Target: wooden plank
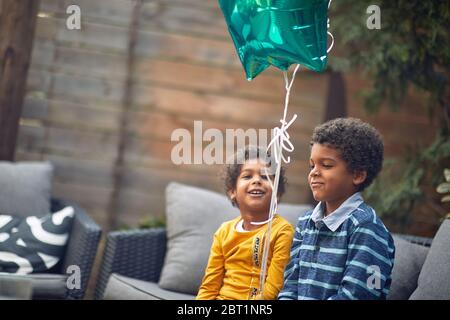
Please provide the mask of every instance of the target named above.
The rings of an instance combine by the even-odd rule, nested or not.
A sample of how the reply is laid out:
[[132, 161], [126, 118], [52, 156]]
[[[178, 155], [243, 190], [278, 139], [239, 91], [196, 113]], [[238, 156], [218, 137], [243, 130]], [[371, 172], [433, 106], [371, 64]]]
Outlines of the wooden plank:
[[45, 158], [53, 164], [55, 168], [54, 175], [56, 180], [62, 183], [70, 184], [85, 185], [110, 188], [112, 184], [112, 162], [95, 160], [89, 160], [82, 158], [77, 158], [61, 156], [57, 155], [47, 154]]
[[27, 94], [31, 92], [34, 93], [39, 93], [42, 97], [42, 95], [46, 96], [50, 89], [52, 75], [50, 72], [43, 70], [36, 70], [31, 66], [28, 74], [26, 90]]
[[185, 33], [224, 39], [231, 41], [225, 21], [223, 16], [217, 5], [213, 6], [195, 6], [177, 3], [172, 3], [169, 1], [148, 1], [144, 4], [141, 16], [141, 28], [145, 30], [153, 29], [154, 30], [166, 30], [173, 33], [177, 33], [181, 34]]
[[[174, 5], [175, 4], [181, 6], [189, 7], [204, 8], [218, 8], [218, 3], [217, 1], [205, 0], [156, 0], [159, 2], [166, 2]], [[153, 0], [146, 0], [149, 1], [155, 1]]]
[[30, 125], [26, 125], [22, 124], [19, 128], [18, 138], [17, 143], [17, 149], [35, 153], [40, 154], [43, 152], [45, 138], [46, 134], [45, 129], [43, 126]]
[[70, 72], [79, 74], [83, 74], [90, 77], [104, 77], [115, 80], [124, 81], [126, 70], [126, 55], [124, 54], [113, 53], [93, 51], [80, 48], [73, 48], [61, 46], [58, 46], [56, 53], [56, 57], [50, 66], [57, 72]]
[[36, 37], [38, 42], [42, 39], [50, 41], [54, 41], [59, 44], [63, 44], [67, 46], [82, 48], [93, 48], [97, 50], [102, 50], [106, 52], [121, 53], [125, 53], [127, 49], [128, 33], [128, 27], [117, 26], [101, 24], [96, 22], [83, 23], [83, 29], [79, 30], [68, 30], [66, 26], [66, 19], [51, 17], [40, 17], [38, 19]]
[[89, 77], [85, 77], [77, 75], [58, 73], [53, 73], [52, 75], [54, 83], [52, 93], [52, 97], [57, 99], [84, 104], [98, 103], [103, 105], [108, 103], [114, 106], [119, 106], [121, 102], [123, 91], [123, 82]]
[[117, 130], [120, 114], [118, 110], [111, 109], [103, 107], [92, 106], [87, 106], [68, 102], [61, 100], [50, 100], [49, 105], [50, 113], [46, 121], [66, 125], [69, 127], [77, 128], [95, 131], [103, 131], [112, 133]]
[[80, 7], [82, 24], [81, 27], [83, 31], [84, 22], [100, 22], [104, 24], [110, 24], [128, 27], [130, 19], [133, 2], [132, 0], [109, 0], [106, 2], [99, 1], [81, 0], [74, 1], [72, 0], [43, 0], [40, 11], [61, 18], [66, 18], [70, 15], [65, 12], [70, 5], [76, 5]]
[[[203, 93], [185, 91], [163, 87], [135, 86], [134, 90], [135, 98], [135, 104], [138, 110], [160, 110], [175, 115], [182, 110], [185, 116], [189, 116], [199, 119], [220, 119], [221, 121], [234, 122], [239, 125], [243, 123], [249, 124], [253, 127], [262, 126], [271, 128], [274, 124], [278, 125], [278, 121], [281, 117], [283, 111], [281, 103], [278, 108], [271, 103], [244, 98]], [[304, 104], [300, 105], [292, 104], [290, 107], [290, 113], [298, 112], [303, 119], [303, 125], [312, 127], [321, 121], [321, 111], [317, 104], [311, 105]], [[316, 97], [319, 102], [321, 97]], [[312, 118], [304, 118], [310, 116]]]
[[56, 149], [72, 154], [76, 154], [80, 157], [95, 160], [110, 160], [115, 158], [117, 139], [117, 135], [108, 133], [94, 132], [89, 132], [84, 130], [68, 129], [48, 127], [48, 140], [47, 144], [49, 148]]
[[60, 28], [57, 33], [56, 40], [61, 43], [70, 43], [70, 45], [78, 47], [92, 47], [107, 50], [111, 50], [111, 52], [119, 52], [121, 53], [126, 52], [128, 39], [128, 27], [120, 27], [94, 23], [85, 23], [82, 30], [76, 31], [65, 28]]
[[51, 66], [55, 59], [55, 53], [56, 47], [54, 41], [43, 39], [34, 42], [31, 61], [32, 65], [38, 65], [42, 64], [44, 65]]
[[33, 61], [32, 70], [36, 71], [72, 74], [77, 74], [82, 76], [106, 79], [119, 81], [123, 81], [126, 71], [126, 56], [123, 54], [113, 53], [91, 50], [92, 49], [68, 47], [60, 45], [56, 46], [48, 41], [44, 40], [35, 46], [33, 53]]
[[57, 33], [60, 28], [66, 28], [65, 19], [54, 19], [56, 18], [38, 16], [37, 21], [35, 37], [37, 37], [35, 43], [45, 41], [57, 43], [56, 38]]
[[27, 118], [42, 120], [48, 124], [53, 126], [83, 129], [94, 131], [100, 131], [113, 132], [117, 130], [120, 113], [118, 110], [113, 110], [100, 106], [87, 106], [83, 104], [79, 104], [55, 99], [48, 100], [43, 98], [28, 96], [25, 101], [22, 117]]
[[172, 60], [191, 61], [195, 63], [206, 63], [224, 67], [230, 67], [241, 68], [241, 64], [236, 54], [232, 42], [190, 36], [178, 34], [172, 34], [156, 31], [144, 30], [140, 30], [138, 38], [138, 44], [136, 48], [136, 55], [157, 58], [163, 58]]
[[[212, 92], [220, 94], [244, 96], [258, 100], [270, 101], [276, 104], [282, 105], [284, 101], [285, 91], [285, 86], [283, 77], [281, 72], [275, 74], [269, 73], [263, 73], [251, 82], [246, 81], [243, 69], [226, 69], [214, 67], [207, 65], [194, 64], [185, 62], [161, 60], [142, 57], [138, 57], [136, 61], [136, 66], [134, 74], [134, 78], [135, 82], [141, 85], [156, 83], [169, 87], [180, 88], [186, 88], [200, 92]], [[300, 72], [297, 77], [292, 89], [291, 102], [298, 104], [318, 104], [325, 105], [325, 97], [327, 88], [328, 74], [314, 74], [306, 72]]]
[[22, 112], [22, 118], [28, 118], [42, 120], [48, 119], [49, 113], [49, 109], [48, 102], [45, 98], [39, 97], [29, 93], [25, 98], [24, 104]]
[[84, 185], [68, 184], [60, 182], [55, 180], [53, 184], [53, 196], [63, 198], [67, 198], [69, 195], [69, 199], [78, 203], [82, 206], [94, 207], [100, 210], [106, 208], [109, 198], [109, 194], [111, 190], [107, 188], [94, 186]]
[[71, 156], [75, 156], [92, 160], [99, 160], [110, 161], [115, 158], [117, 135], [111, 133], [88, 131], [80, 129], [49, 127], [45, 127], [22, 125], [19, 132], [19, 144], [22, 150], [39, 153], [44, 152], [48, 152], [51, 150], [57, 154]]

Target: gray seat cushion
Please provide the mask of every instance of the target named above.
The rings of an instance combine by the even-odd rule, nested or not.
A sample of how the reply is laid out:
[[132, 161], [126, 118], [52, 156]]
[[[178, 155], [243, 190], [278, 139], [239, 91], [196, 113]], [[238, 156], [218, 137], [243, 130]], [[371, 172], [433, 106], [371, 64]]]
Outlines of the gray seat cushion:
[[448, 219], [443, 222], [434, 238], [418, 279], [418, 286], [411, 296], [410, 300], [446, 300], [450, 299], [450, 219]]
[[15, 163], [0, 161], [0, 214], [13, 215], [25, 217], [32, 215], [39, 216], [47, 215], [50, 211], [50, 203], [53, 168], [50, 162], [21, 162]]
[[113, 273], [110, 277], [105, 291], [103, 299], [108, 300], [192, 300], [196, 297], [193, 295], [184, 294], [162, 289], [156, 283], [139, 280]]
[[[226, 195], [207, 190], [177, 183], [170, 183], [166, 189], [166, 200], [167, 234], [168, 240], [166, 257], [159, 282], [161, 288], [173, 291], [196, 295], [206, 268], [214, 233], [223, 222], [236, 218], [240, 214], [238, 209], [232, 206]], [[312, 207], [307, 205], [279, 204], [278, 213], [294, 225], [299, 217]]]
[[62, 299], [66, 298], [67, 291], [67, 287], [66, 283], [67, 279], [67, 275], [53, 274], [38, 274], [20, 275], [0, 274], [0, 283], [4, 282], [15, 282], [20, 285], [23, 285], [23, 283], [31, 282], [32, 290], [32, 299]]
[[429, 250], [429, 248], [420, 245], [414, 244], [401, 238], [394, 236], [394, 242], [396, 250], [395, 255], [394, 265], [392, 273], [392, 281], [390, 291], [387, 298], [389, 300], [407, 300], [416, 288], [420, 271], [423, 265]]

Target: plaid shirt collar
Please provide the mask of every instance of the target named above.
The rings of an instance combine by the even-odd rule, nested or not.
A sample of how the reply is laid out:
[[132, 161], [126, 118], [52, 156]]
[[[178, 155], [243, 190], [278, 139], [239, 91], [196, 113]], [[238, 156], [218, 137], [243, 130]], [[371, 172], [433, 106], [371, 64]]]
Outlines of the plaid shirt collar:
[[343, 222], [348, 218], [349, 214], [361, 205], [364, 201], [360, 192], [356, 192], [351, 196], [344, 201], [337, 209], [325, 217], [324, 216], [325, 203], [319, 202], [314, 209], [311, 218], [314, 223], [318, 228], [321, 224], [325, 224], [332, 232], [336, 231]]

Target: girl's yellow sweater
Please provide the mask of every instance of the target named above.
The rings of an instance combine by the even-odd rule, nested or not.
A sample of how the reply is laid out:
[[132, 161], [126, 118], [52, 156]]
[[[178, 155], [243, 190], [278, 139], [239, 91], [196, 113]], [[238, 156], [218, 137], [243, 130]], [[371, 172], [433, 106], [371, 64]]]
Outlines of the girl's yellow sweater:
[[[215, 234], [206, 271], [196, 299], [201, 300], [215, 299], [222, 300], [240, 300], [255, 299], [258, 293], [263, 249], [264, 239], [268, 226], [267, 224], [255, 230], [244, 232], [236, 231], [236, 225], [242, 218], [238, 217], [222, 224]], [[264, 291], [264, 299], [270, 300], [276, 298], [283, 285], [283, 275], [285, 267], [289, 260], [290, 249], [294, 231], [292, 225], [279, 215], [275, 215], [271, 229], [269, 253]]]

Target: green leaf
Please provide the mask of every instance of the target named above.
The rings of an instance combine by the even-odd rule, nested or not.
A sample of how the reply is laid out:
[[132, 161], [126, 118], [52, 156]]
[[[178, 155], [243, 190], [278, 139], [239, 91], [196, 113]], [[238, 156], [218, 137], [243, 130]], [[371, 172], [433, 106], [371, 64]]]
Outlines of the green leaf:
[[449, 193], [450, 191], [450, 183], [445, 182], [438, 185], [438, 186], [436, 190], [437, 192], [442, 194], [445, 193]]
[[450, 169], [446, 168], [445, 170], [444, 168], [444, 176], [446, 181], [449, 182], [450, 182]]

